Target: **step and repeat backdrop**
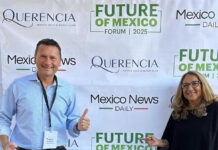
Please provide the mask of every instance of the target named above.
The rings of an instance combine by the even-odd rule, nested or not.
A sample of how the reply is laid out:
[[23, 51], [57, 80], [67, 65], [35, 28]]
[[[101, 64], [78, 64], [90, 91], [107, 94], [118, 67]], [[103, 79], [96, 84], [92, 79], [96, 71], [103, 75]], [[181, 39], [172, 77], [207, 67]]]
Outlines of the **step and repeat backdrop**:
[[81, 112], [86, 108], [90, 109], [87, 115], [91, 120], [91, 126], [89, 131], [81, 133], [81, 137], [75, 138], [69, 137], [66, 147], [70, 150], [155, 150], [155, 147], [150, 147], [144, 142], [137, 139], [153, 134], [160, 139], [171, 112], [170, 105], [182, 74], [190, 70], [197, 70], [205, 76], [217, 95], [218, 83], [218, 0], [190, 0], [185, 2], [181, 0], [30, 0], [0, 0], [0, 48], [1, 62], [0, 67], [1, 71], [0, 78], [0, 96], [4, 92], [11, 82], [16, 78], [33, 73], [37, 71], [34, 61], [34, 54], [36, 43], [43, 38], [51, 38], [59, 42], [62, 49], [62, 65], [56, 74], [74, 86]]

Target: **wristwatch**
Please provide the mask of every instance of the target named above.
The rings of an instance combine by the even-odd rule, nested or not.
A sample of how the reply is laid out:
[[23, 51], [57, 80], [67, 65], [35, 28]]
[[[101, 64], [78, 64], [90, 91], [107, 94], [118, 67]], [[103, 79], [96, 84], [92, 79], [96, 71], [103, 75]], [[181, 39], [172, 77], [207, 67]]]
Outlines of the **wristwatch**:
[[78, 128], [78, 123], [75, 124], [77, 125], [75, 125], [73, 131], [74, 129], [75, 134], [76, 133], [80, 131]]

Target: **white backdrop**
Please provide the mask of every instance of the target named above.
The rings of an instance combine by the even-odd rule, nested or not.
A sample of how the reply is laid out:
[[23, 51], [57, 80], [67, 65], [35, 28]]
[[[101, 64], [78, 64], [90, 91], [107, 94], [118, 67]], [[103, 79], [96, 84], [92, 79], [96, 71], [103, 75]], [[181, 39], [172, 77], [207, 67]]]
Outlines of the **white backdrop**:
[[172, 97], [175, 93], [181, 75], [189, 70], [196, 70], [204, 74], [216, 93], [218, 88], [218, 48], [217, 44], [218, 34], [218, 6], [218, 2], [214, 0], [191, 0], [185, 2], [181, 0], [99, 0], [24, 0], [20, 1], [12, 0], [0, 0], [0, 41], [1, 69], [0, 80], [1, 88], [0, 93], [1, 95], [15, 78], [36, 72], [33, 56], [36, 43], [43, 38], [52, 38], [59, 42], [62, 48], [63, 62], [57, 74], [75, 87], [79, 104], [82, 112], [85, 108], [89, 109], [88, 116], [91, 120], [91, 129], [87, 132], [83, 132], [79, 138], [73, 139], [69, 137], [68, 150], [122, 150], [126, 149], [137, 150], [151, 150], [156, 149], [148, 147], [146, 143], [138, 141], [137, 138], [152, 134], [160, 138], [162, 134], [171, 112], [170, 106]]

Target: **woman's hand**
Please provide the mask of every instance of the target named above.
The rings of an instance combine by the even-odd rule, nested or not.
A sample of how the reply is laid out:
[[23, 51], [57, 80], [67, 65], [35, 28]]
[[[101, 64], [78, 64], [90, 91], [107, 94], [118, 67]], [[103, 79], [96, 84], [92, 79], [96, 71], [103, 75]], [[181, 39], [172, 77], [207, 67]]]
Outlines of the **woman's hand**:
[[165, 147], [169, 147], [169, 144], [167, 140], [162, 140], [158, 139], [154, 136], [152, 135], [147, 136], [149, 137], [143, 138], [139, 138], [139, 140], [143, 140], [147, 142], [146, 143], [150, 146]]

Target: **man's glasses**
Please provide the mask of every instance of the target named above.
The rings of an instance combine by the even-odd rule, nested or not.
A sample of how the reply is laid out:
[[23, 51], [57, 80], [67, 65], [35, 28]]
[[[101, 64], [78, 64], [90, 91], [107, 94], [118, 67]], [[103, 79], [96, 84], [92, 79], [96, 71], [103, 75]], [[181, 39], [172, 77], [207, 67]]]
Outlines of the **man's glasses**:
[[187, 88], [191, 85], [192, 88], [197, 88], [201, 83], [201, 81], [193, 81], [190, 83], [186, 83], [182, 84], [182, 89], [189, 89]]

